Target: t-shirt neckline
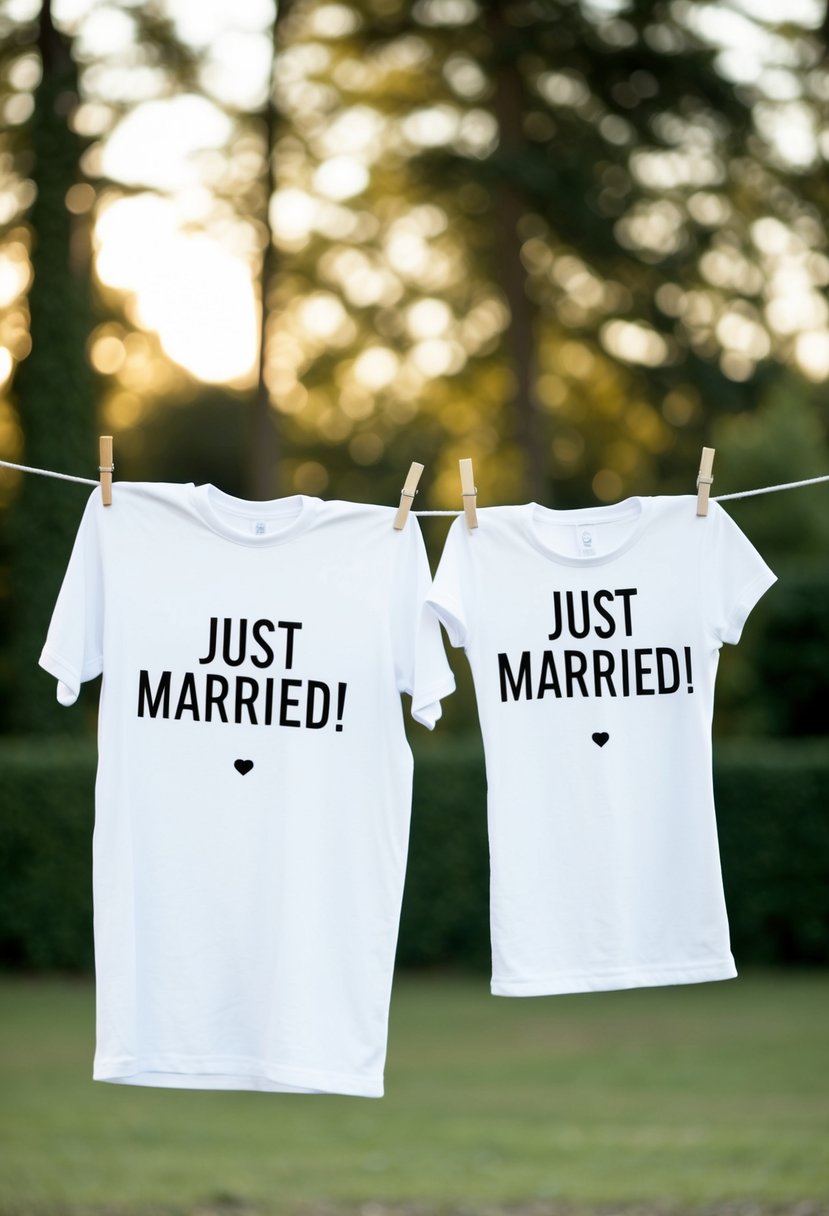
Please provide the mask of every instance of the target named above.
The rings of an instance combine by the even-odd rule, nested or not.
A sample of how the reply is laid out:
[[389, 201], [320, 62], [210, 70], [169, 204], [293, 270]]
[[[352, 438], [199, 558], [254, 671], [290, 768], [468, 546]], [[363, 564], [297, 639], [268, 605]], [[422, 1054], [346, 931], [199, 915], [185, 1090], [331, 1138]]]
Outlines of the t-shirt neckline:
[[[634, 496], [612, 505], [591, 507], [583, 509], [557, 510], [532, 502], [524, 508], [524, 519], [526, 531], [531, 543], [546, 557], [558, 563], [576, 567], [596, 566], [610, 562], [632, 547], [640, 537], [648, 517], [649, 500], [638, 496]], [[543, 522], [560, 525], [583, 526], [631, 520], [631, 529], [621, 542], [612, 549], [602, 554], [581, 556], [562, 553], [546, 543], [539, 530], [539, 525]]]
[[[192, 502], [197, 512], [212, 531], [233, 542], [251, 547], [267, 547], [280, 544], [304, 532], [311, 526], [321, 504], [321, 500], [303, 495], [295, 495], [278, 499], [262, 501], [245, 500], [226, 493], [209, 483], [191, 487]], [[261, 526], [261, 532], [257, 531], [257, 525]]]

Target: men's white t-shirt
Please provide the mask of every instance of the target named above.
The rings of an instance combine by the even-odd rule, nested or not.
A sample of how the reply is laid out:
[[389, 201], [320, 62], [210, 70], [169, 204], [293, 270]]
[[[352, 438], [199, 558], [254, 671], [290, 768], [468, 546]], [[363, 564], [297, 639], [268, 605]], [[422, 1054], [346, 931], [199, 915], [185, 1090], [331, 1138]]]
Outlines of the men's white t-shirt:
[[694, 496], [633, 498], [615, 506], [558, 512], [534, 504], [479, 509], [479, 527], [471, 532], [462, 517], [452, 525], [430, 597], [453, 645], [465, 648], [473, 676], [485, 749], [491, 865], [492, 992], [504, 996], [525, 996], [716, 980], [735, 976], [721, 878], [712, 787], [711, 728], [719, 648], [738, 641], [745, 618], [775, 577], [723, 509], [712, 502], [708, 517], [696, 517]]
[[425, 605], [431, 579], [417, 520], [395, 532], [393, 509], [297, 496], [268, 503], [243, 502], [208, 486], [118, 483], [109, 509], [95, 490], [85, 511], [40, 662], [58, 681], [58, 699], [71, 705], [82, 682], [102, 673], [93, 862], [97, 1012], [96, 1079], [142, 1085], [382, 1095], [391, 981], [407, 852], [413, 769], [399, 694], [410, 693], [413, 717], [431, 729], [453, 684], [437, 622]]

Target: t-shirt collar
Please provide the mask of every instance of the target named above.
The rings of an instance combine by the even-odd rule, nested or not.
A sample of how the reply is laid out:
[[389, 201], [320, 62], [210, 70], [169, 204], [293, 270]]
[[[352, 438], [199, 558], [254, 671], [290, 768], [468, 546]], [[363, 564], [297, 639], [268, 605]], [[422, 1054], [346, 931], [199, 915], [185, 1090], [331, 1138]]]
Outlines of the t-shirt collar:
[[210, 483], [192, 487], [192, 502], [196, 511], [212, 531], [234, 542], [252, 547], [266, 547], [280, 544], [304, 532], [311, 526], [322, 504], [319, 499], [301, 495], [259, 502], [241, 499], [225, 493]]
[[[531, 502], [524, 509], [524, 526], [530, 542], [543, 554], [550, 559], [559, 563], [579, 567], [600, 565], [611, 561], [626, 551], [639, 539], [648, 517], [650, 499], [634, 496], [614, 505], [589, 507], [584, 509], [556, 510]], [[630, 529], [620, 543], [610, 550], [594, 556], [579, 556], [562, 553], [548, 544], [541, 533], [540, 525], [544, 523], [575, 526], [620, 522], [630, 521]]]

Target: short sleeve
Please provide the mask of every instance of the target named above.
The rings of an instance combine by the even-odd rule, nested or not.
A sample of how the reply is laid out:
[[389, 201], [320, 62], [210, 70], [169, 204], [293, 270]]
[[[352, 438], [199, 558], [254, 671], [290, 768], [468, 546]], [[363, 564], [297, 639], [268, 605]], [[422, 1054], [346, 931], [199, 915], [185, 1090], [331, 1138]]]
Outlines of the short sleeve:
[[472, 608], [474, 601], [472, 582], [473, 573], [469, 550], [470, 541], [465, 519], [461, 516], [453, 522], [448, 534], [428, 600], [429, 606], [444, 626], [452, 647], [466, 647], [472, 627]]
[[412, 696], [411, 713], [414, 719], [431, 730], [441, 716], [441, 699], [455, 691], [455, 680], [446, 656], [438, 622], [425, 603], [431, 586], [431, 575], [424, 544], [417, 521], [410, 516], [404, 529], [397, 535], [401, 546], [396, 572], [393, 606], [392, 632], [397, 689]]
[[100, 674], [103, 668], [103, 583], [97, 519], [99, 496], [97, 489], [90, 498], [80, 524], [39, 661], [40, 665], [57, 679], [57, 700], [64, 705], [72, 705], [77, 699], [81, 684]]
[[744, 624], [754, 606], [777, 578], [747, 538], [719, 504], [712, 502], [708, 517], [700, 521], [708, 530], [704, 538], [704, 555], [701, 574], [702, 580], [701, 592], [709, 629], [720, 643], [735, 644], [739, 641]]

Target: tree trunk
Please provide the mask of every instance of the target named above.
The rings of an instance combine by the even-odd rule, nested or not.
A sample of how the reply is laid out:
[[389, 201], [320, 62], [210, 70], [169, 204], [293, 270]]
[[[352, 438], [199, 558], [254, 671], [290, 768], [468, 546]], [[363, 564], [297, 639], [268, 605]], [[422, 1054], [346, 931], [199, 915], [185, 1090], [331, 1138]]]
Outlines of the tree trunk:
[[[279, 460], [281, 456], [276, 414], [273, 409], [266, 380], [268, 324], [271, 310], [271, 299], [277, 271], [277, 259], [270, 219], [270, 203], [276, 188], [275, 146], [280, 115], [275, 96], [275, 73], [272, 69], [267, 100], [263, 114], [265, 170], [263, 214], [261, 218], [265, 235], [260, 274], [260, 324], [257, 386], [252, 406], [249, 480], [252, 497], [260, 500], [275, 497], [280, 493]], [[286, 0], [281, 0], [277, 5], [272, 27], [273, 62], [274, 66], [281, 41], [281, 31], [289, 5]]]
[[549, 501], [536, 388], [535, 311], [527, 292], [527, 281], [521, 257], [520, 221], [526, 210], [525, 202], [512, 170], [526, 150], [523, 126], [523, 84], [515, 57], [505, 52], [516, 33], [504, 18], [505, 0], [499, 0], [487, 7], [487, 20], [495, 61], [494, 111], [499, 130], [499, 159], [501, 163], [501, 175], [495, 189], [494, 220], [499, 277], [506, 296], [510, 317], [506, 338], [516, 385], [514, 400], [517, 439], [524, 456], [526, 488], [529, 496], [538, 501]]

